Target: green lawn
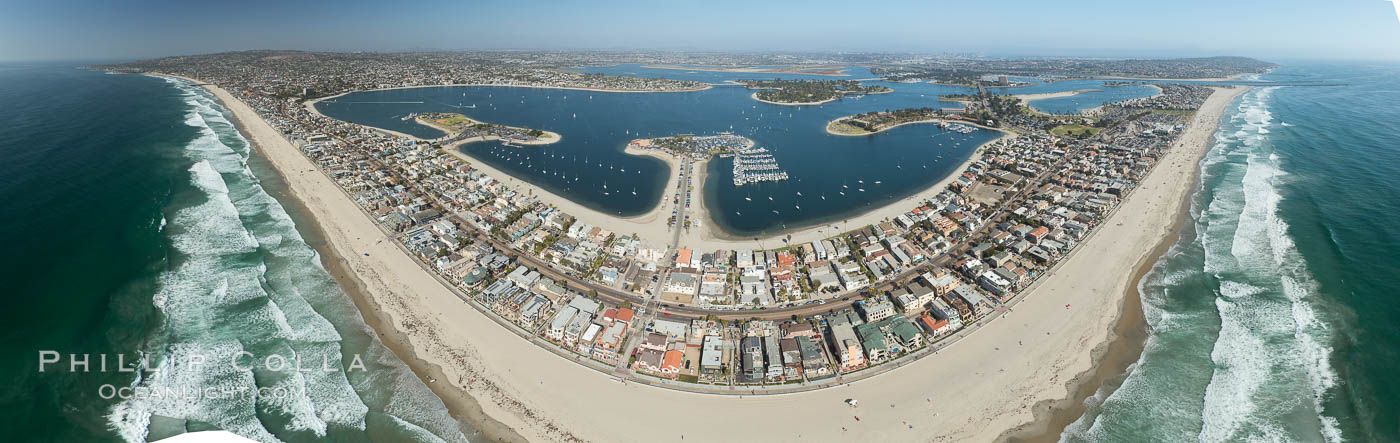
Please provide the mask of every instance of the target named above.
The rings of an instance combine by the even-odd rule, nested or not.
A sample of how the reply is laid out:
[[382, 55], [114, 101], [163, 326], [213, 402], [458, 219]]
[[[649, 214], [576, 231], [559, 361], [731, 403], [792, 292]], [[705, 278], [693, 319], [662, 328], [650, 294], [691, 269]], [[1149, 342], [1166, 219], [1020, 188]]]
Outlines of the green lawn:
[[1064, 137], [1078, 137], [1086, 130], [1088, 130], [1090, 136], [1095, 135], [1102, 129], [1100, 128], [1078, 124], [1064, 124], [1051, 129], [1050, 132], [1054, 135]]

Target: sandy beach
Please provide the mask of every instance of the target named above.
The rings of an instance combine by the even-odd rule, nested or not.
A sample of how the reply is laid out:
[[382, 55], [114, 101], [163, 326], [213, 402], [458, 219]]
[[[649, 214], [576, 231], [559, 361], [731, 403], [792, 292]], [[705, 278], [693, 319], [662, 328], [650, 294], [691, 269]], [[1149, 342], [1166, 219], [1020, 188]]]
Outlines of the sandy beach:
[[873, 132], [855, 133], [844, 133], [835, 131], [832, 129], [835, 124], [841, 121], [851, 118], [853, 116], [846, 116], [829, 121], [825, 127], [827, 133], [832, 135], [845, 136], [866, 136], [880, 133], [902, 126], [914, 124], [933, 123], [955, 123], [975, 127], [986, 130], [1001, 131], [1000, 129], [992, 128], [965, 120], [941, 118], [928, 119], [906, 122], [881, 128]]
[[624, 149], [627, 154], [650, 156], [661, 160], [666, 163], [671, 172], [661, 201], [656, 207], [644, 214], [628, 217], [604, 213], [577, 203], [495, 168], [458, 148], [461, 144], [476, 140], [472, 139], [444, 146], [444, 151], [465, 161], [475, 168], [519, 191], [536, 197], [542, 202], [559, 209], [573, 216], [579, 221], [599, 226], [612, 231], [619, 236], [637, 234], [644, 242], [656, 247], [664, 247], [670, 244], [671, 232], [667, 227], [665, 222], [672, 205], [670, 197], [678, 183], [679, 161], [672, 156], [655, 151], [630, 148]]
[[[1071, 397], [1070, 381], [1096, 365], [1092, 350], [1109, 341], [1127, 291], [1134, 287], [1135, 270], [1169, 235], [1194, 181], [1197, 165], [1224, 107], [1241, 89], [1213, 95], [1179, 143], [1124, 204], [1050, 276], [1017, 301], [1006, 317], [931, 356], [850, 386], [795, 394], [738, 397], [691, 393], [618, 382], [614, 377], [577, 365], [561, 362], [555, 354], [525, 341], [468, 305], [392, 242], [352, 202], [292, 146], [241, 102], [213, 87], [261, 147], [314, 217], [334, 250], [354, 272], [377, 309], [362, 314], [383, 319], [379, 326], [395, 328], [417, 359], [442, 369], [430, 386], [446, 398], [464, 393], [480, 402], [482, 412], [530, 440], [652, 441], [702, 437], [708, 440], [922, 441], [933, 440], [994, 440], [1005, 430], [1036, 420], [1032, 405]], [[845, 405], [846, 397], [862, 400], [859, 408]], [[908, 201], [889, 204], [907, 211]], [[587, 213], [565, 208], [584, 220]], [[600, 223], [622, 234], [626, 229]]]
[[1103, 89], [1080, 89], [1078, 90], [1049, 93], [1027, 94], [1018, 94], [1012, 95], [1026, 103], [1028, 103], [1033, 100], [1056, 98], [1066, 97], [1088, 92], [1099, 92]]

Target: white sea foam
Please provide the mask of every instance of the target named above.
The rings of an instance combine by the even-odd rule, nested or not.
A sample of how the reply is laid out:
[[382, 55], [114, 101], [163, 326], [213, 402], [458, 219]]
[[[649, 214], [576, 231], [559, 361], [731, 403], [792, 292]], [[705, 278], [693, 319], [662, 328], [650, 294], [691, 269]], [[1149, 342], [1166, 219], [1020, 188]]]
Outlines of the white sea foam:
[[[1342, 439], [1334, 418], [1325, 415], [1323, 405], [1336, 377], [1332, 370], [1325, 323], [1319, 320], [1311, 298], [1317, 289], [1289, 235], [1287, 224], [1278, 215], [1279, 185], [1286, 175], [1278, 166], [1278, 159], [1266, 142], [1271, 117], [1266, 104], [1272, 89], [1264, 88], [1246, 99], [1244, 130], [1258, 135], [1240, 139], [1248, 156], [1239, 189], [1243, 200], [1232, 230], [1210, 228], [1211, 236], [1222, 235], [1214, 245], [1207, 243], [1207, 257], [1215, 257], [1215, 271], [1221, 279], [1216, 305], [1222, 325], [1211, 356], [1217, 367], [1206, 390], [1200, 438], [1204, 441], [1244, 440], [1284, 441], [1320, 437], [1332, 442]], [[1319, 425], [1318, 436], [1298, 436], [1280, 421], [1299, 399], [1290, 393], [1299, 389], [1312, 394], [1306, 402], [1316, 412]], [[1214, 253], [1229, 239], [1229, 257]], [[1301, 376], [1306, 386], [1296, 383]]]
[[[277, 441], [258, 416], [269, 413], [288, 420], [284, 430], [324, 437], [330, 427], [364, 430], [369, 409], [356, 389], [388, 390], [389, 403], [380, 406], [407, 431], [425, 433], [424, 441], [438, 439], [427, 428], [441, 435], [455, 435], [456, 424], [443, 410], [424, 407], [437, 401], [405, 368], [384, 372], [374, 371], [354, 384], [343, 371], [320, 372], [322, 362], [339, 369], [343, 356], [341, 337], [334, 325], [319, 313], [310, 300], [350, 303], [322, 267], [317, 254], [303, 240], [285, 209], [262, 189], [248, 166], [249, 144], [239, 135], [210, 95], [186, 82], [166, 80], [181, 87], [189, 110], [184, 121], [199, 132], [184, 150], [192, 162], [189, 172], [191, 190], [182, 194], [190, 204], [170, 214], [166, 234], [175, 252], [170, 270], [160, 277], [153, 303], [164, 315], [163, 329], [147, 347], [150, 354], [201, 355], [210, 361], [228, 361], [237, 352], [302, 358], [314, 372], [237, 370], [226, 364], [212, 364], [194, 368], [166, 364], [139, 381], [144, 386], [182, 386], [254, 389], [261, 387], [285, 388], [292, 396], [237, 399], [131, 399], [116, 405], [108, 415], [110, 424], [125, 441], [144, 441], [152, 415], [204, 421], [259, 441]], [[381, 366], [395, 359], [387, 350], [367, 349], [366, 363]]]

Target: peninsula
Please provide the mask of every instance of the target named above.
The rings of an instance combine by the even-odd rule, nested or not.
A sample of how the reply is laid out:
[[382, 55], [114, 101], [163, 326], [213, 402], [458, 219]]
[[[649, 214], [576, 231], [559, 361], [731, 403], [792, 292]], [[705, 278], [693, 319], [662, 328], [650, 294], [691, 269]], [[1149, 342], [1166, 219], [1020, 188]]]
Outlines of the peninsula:
[[[661, 430], [725, 439], [786, 439], [798, 428], [840, 437], [848, 425], [871, 437], [915, 423], [953, 439], [992, 440], [1005, 430], [1041, 419], [1024, 405], [1065, 400], [1068, 381], [1095, 365], [1091, 350], [1108, 340], [1137, 270], [1154, 262], [1154, 247], [1169, 238], [1221, 110], [1243, 89], [1186, 85], [1153, 105], [1194, 110], [1192, 114], [1161, 112], [1128, 102], [1098, 116], [1104, 129], [1086, 139], [1061, 138], [1044, 131], [1048, 121], [997, 100], [970, 102], [966, 115], [1017, 131], [986, 145], [931, 192], [890, 204], [899, 212], [854, 227], [776, 241], [773, 247], [713, 249], [685, 235], [689, 224], [675, 224], [670, 244], [646, 244], [624, 224], [592, 223], [569, 207], [551, 205], [498, 172], [442, 152], [438, 144], [384, 133], [316, 114], [302, 103], [269, 93], [266, 84], [302, 78], [253, 65], [214, 71], [195, 57], [124, 68], [193, 77], [221, 99], [325, 230], [335, 259], [345, 261], [368, 295], [366, 316], [380, 317], [384, 335], [449, 405], [479, 402], [481, 411], [529, 439], [636, 441]], [[925, 108], [839, 119], [872, 133], [927, 119], [939, 112]], [[668, 187], [676, 188], [673, 215], [691, 206], [695, 162], [683, 157]], [[852, 421], [853, 396], [891, 404]], [[619, 416], [631, 422], [667, 424], [637, 432], [621, 430]], [[726, 426], [690, 419], [695, 409], [715, 412]], [[690, 156], [712, 154], [702, 143], [672, 139], [671, 144], [690, 146]], [[479, 126], [452, 116], [433, 116], [433, 124]], [[946, 383], [970, 376], [986, 383]], [[599, 408], [597, 398], [614, 400]]]
[[548, 131], [480, 122], [458, 113], [428, 113], [414, 116], [417, 122], [443, 131], [449, 135], [436, 141], [447, 144], [461, 144], [485, 141], [502, 141], [505, 146], [532, 146], [558, 143], [562, 138], [559, 134]]

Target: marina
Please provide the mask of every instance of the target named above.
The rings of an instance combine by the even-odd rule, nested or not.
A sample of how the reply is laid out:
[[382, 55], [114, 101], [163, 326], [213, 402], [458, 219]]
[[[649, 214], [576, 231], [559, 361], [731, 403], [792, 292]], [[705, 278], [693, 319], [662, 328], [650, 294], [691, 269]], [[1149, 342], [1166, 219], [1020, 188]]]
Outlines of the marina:
[[[736, 187], [748, 184], [767, 182], [783, 181], [788, 179], [788, 174], [779, 167], [772, 154], [767, 150], [760, 147], [736, 152], [733, 158], [733, 183]], [[800, 191], [796, 195], [801, 196]]]

